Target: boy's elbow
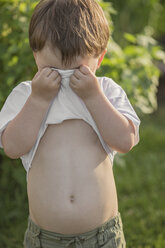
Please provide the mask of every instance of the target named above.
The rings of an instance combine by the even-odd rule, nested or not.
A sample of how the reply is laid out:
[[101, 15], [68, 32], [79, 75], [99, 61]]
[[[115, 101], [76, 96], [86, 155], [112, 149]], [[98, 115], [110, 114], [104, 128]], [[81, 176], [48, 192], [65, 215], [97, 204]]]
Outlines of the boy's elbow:
[[29, 152], [31, 148], [29, 149], [22, 149], [18, 147], [4, 145], [3, 148], [5, 153], [9, 158], [13, 159], [17, 159], [26, 154], [29, 153]]
[[29, 152], [22, 152], [22, 153], [15, 151], [5, 148], [4, 147], [4, 151], [6, 155], [7, 156], [12, 159], [17, 159], [24, 155], [28, 153]]
[[[127, 130], [123, 133], [122, 138], [122, 142], [119, 144], [121, 144], [120, 151], [118, 152], [123, 153], [128, 153], [138, 142], [137, 138], [138, 138], [136, 134], [136, 127], [135, 126], [131, 120], [127, 120], [129, 121], [129, 125]], [[136, 138], [135, 136], [136, 135]]]
[[132, 135], [130, 136], [126, 136], [122, 138], [124, 139], [117, 139], [119, 140], [115, 142], [117, 143], [113, 145], [108, 143], [107, 141], [107, 143], [112, 149], [120, 153], [123, 153], [124, 154], [129, 152], [134, 146], [134, 139]]
[[124, 154], [129, 152], [133, 147], [133, 145], [125, 145], [124, 147], [119, 150], [119, 152]]
[[121, 141], [119, 144], [113, 145], [107, 143], [109, 147], [110, 147], [114, 150], [118, 152], [123, 154], [127, 153], [133, 148], [134, 144], [134, 143], [126, 141], [127, 142], [123, 142], [121, 145]]
[[131, 134], [131, 136], [124, 140], [123, 145], [121, 147], [119, 152], [122, 153], [128, 153], [134, 146], [134, 138]]
[[3, 148], [5, 153], [7, 156], [8, 157], [12, 159], [17, 159], [21, 156], [20, 155], [13, 152], [13, 150], [8, 148], [9, 147], [4, 146]]
[[4, 152], [6, 155], [7, 156], [12, 159], [17, 159], [26, 154], [30, 151], [31, 147], [29, 147], [22, 145], [19, 144], [14, 141], [12, 141], [8, 139], [6, 139], [5, 135], [2, 135], [2, 145]]
[[[25, 151], [23, 154], [23, 152], [17, 145], [10, 142], [4, 142], [4, 140], [2, 140], [2, 145], [4, 152], [6, 155], [7, 156], [12, 159], [17, 159], [21, 157], [21, 156], [25, 154]], [[21, 151], [22, 153], [19, 152]]]
[[19, 158], [18, 154], [16, 154], [14, 153], [12, 147], [8, 144], [10, 143], [6, 142], [4, 135], [4, 131], [1, 138], [2, 147], [4, 151], [4, 152], [6, 155], [8, 157], [12, 159], [16, 159]]

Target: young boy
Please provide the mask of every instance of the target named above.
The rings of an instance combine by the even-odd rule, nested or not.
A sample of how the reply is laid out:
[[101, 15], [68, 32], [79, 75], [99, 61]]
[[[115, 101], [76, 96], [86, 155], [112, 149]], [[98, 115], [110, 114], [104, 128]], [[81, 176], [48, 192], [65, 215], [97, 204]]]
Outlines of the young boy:
[[91, 248], [102, 247], [106, 248], [125, 247], [125, 242], [120, 214], [118, 210], [117, 196], [112, 167], [114, 156], [116, 152], [126, 153], [137, 144], [139, 139], [138, 132], [140, 121], [132, 107], [123, 89], [111, 79], [104, 77], [96, 77], [95, 72], [99, 67], [104, 57], [109, 36], [108, 24], [101, 8], [94, 0], [42, 0], [37, 6], [32, 17], [29, 30], [30, 43], [38, 69], [37, 73], [31, 81], [22, 82], [15, 87], [7, 99], [0, 113], [0, 122], [1, 146], [9, 157], [15, 159], [20, 157], [27, 172], [27, 187], [29, 203], [29, 219], [24, 241], [24, 248], [41, 247], [45, 248], [80, 247], [87, 247]]

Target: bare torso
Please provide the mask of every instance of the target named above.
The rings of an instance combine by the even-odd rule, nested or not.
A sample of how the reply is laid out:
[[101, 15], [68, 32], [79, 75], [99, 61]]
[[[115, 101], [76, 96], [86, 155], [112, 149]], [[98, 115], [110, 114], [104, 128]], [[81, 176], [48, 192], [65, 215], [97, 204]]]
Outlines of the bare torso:
[[90, 125], [82, 120], [77, 120], [67, 120], [60, 124], [49, 125], [44, 135], [41, 140], [32, 163], [32, 167], [29, 172], [28, 177], [28, 193], [30, 213], [32, 220], [42, 228], [47, 230], [65, 234], [71, 234], [87, 232], [99, 226], [111, 217], [116, 215], [118, 211], [117, 197], [116, 190], [111, 163], [99, 140], [97, 135]]

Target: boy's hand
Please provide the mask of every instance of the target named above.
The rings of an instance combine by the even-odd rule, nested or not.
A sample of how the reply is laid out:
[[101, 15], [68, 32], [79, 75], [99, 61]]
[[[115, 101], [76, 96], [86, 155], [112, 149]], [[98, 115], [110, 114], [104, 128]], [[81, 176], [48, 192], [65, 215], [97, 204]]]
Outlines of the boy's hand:
[[70, 86], [73, 91], [80, 97], [84, 100], [88, 99], [89, 98], [98, 94], [101, 90], [99, 83], [95, 75], [90, 69], [88, 66], [83, 65], [79, 68], [81, 69], [76, 69], [73, 75], [71, 76], [70, 81]]
[[32, 81], [32, 96], [35, 96], [33, 97], [38, 98], [47, 102], [50, 102], [57, 94], [60, 88], [61, 81], [61, 77], [58, 72], [47, 67], [40, 70], [38, 71], [34, 77]]

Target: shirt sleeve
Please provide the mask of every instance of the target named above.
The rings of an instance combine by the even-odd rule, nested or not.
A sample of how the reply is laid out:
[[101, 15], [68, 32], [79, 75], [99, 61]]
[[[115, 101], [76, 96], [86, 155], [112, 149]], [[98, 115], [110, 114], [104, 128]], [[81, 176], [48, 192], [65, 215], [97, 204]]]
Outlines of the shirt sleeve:
[[31, 86], [30, 81], [26, 82], [23, 82], [16, 86], [9, 95], [6, 100], [0, 112], [0, 148], [3, 148], [1, 137], [3, 132], [11, 120], [13, 120], [20, 111], [24, 105], [28, 98], [31, 92]]
[[122, 88], [122, 87], [115, 83], [112, 79], [106, 78], [105, 77], [102, 83], [102, 87], [105, 94], [108, 99], [115, 108], [116, 109], [129, 120], [130, 120], [133, 125], [135, 132], [135, 136], [134, 145], [136, 145], [139, 141], [139, 132], [140, 120], [132, 106], [125, 92]]

